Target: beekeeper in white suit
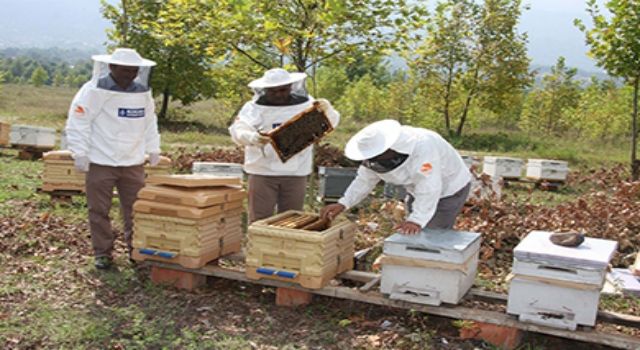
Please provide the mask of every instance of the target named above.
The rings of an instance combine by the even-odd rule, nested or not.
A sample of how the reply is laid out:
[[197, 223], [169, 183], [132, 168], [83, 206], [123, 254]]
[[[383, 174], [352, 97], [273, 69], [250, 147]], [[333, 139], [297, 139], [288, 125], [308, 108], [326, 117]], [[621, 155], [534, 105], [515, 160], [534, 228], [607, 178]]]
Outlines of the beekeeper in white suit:
[[[291, 209], [299, 210], [303, 208], [307, 177], [312, 171], [313, 156], [312, 145], [283, 163], [264, 134], [276, 128], [299, 113], [312, 106], [314, 99], [307, 92], [305, 86], [306, 73], [290, 73], [280, 67], [266, 71], [262, 77], [251, 82], [248, 86], [254, 90], [254, 98], [243, 106], [234, 122], [229, 129], [232, 138], [235, 143], [245, 146], [244, 170], [248, 175], [249, 207], [249, 221], [253, 222], [273, 215], [276, 208], [278, 213]], [[339, 114], [326, 99], [318, 99], [319, 107], [327, 116], [335, 128], [339, 122]]]
[[92, 79], [83, 85], [72, 101], [65, 130], [67, 135], [68, 147], [73, 153], [75, 166], [78, 171], [86, 172], [86, 191], [89, 214], [89, 221], [96, 268], [107, 269], [112, 265], [112, 253], [115, 236], [112, 230], [109, 213], [112, 204], [113, 188], [117, 187], [124, 224], [125, 240], [131, 254], [132, 214], [132, 207], [138, 192], [144, 186], [144, 170], [145, 154], [149, 154], [149, 163], [154, 167], [160, 160], [160, 137], [158, 131], [153, 97], [149, 85], [150, 70], [156, 63], [142, 58], [134, 49], [118, 48], [110, 55], [93, 55], [94, 67]]
[[426, 227], [430, 228], [449, 229], [453, 227], [456, 217], [460, 212], [469, 193], [471, 174], [456, 150], [438, 134], [430, 130], [401, 125], [396, 120], [383, 120], [371, 124], [360, 131], [349, 140], [345, 149], [345, 156], [356, 161], [362, 161], [356, 177], [338, 203], [325, 206], [321, 211], [322, 218], [332, 219], [343, 211], [356, 205], [366, 197], [380, 180], [405, 187], [409, 195], [410, 212], [406, 220], [395, 228], [400, 232], [406, 234], [416, 234]]

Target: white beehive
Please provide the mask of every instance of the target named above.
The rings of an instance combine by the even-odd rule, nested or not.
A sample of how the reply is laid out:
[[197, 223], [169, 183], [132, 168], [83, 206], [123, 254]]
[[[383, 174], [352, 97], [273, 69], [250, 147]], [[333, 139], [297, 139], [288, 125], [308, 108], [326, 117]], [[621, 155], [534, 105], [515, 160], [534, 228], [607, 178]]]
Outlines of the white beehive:
[[568, 166], [568, 162], [555, 160], [535, 159], [529, 159], [526, 166], [526, 177], [539, 180], [546, 180], [565, 181], [569, 171]]
[[590, 326], [595, 325], [600, 293], [605, 279], [607, 266], [616, 249], [617, 245], [616, 241], [588, 238], [579, 246], [574, 248], [555, 245], [549, 239], [551, 232], [533, 231], [514, 249], [513, 277], [510, 284], [507, 313], [518, 315], [521, 321], [559, 328], [575, 330], [578, 324]]
[[443, 303], [457, 304], [472, 286], [476, 275], [481, 238], [480, 233], [465, 232], [449, 230], [436, 230], [426, 229], [416, 235], [395, 234], [385, 239], [383, 249], [381, 287], [381, 293], [389, 294], [389, 298], [431, 305], [439, 305]]
[[236, 177], [243, 178], [243, 169], [242, 164], [233, 163], [215, 162], [194, 162], [192, 165], [192, 174], [207, 174], [225, 176], [232, 176]]
[[56, 134], [56, 130], [51, 128], [40, 127], [21, 125], [12, 125], [10, 133], [10, 142], [12, 145], [27, 146], [42, 148], [52, 148], [55, 146]]
[[493, 177], [512, 178], [519, 178], [522, 173], [522, 168], [524, 164], [523, 160], [518, 158], [501, 157], [489, 156], [485, 156], [483, 164], [483, 173], [487, 174]]

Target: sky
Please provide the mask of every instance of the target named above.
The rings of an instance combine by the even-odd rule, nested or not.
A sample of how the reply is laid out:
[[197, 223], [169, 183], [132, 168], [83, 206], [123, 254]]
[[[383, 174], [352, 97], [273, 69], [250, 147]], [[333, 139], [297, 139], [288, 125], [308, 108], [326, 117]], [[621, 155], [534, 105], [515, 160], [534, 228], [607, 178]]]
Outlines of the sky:
[[[42, 47], [86, 48], [101, 51], [106, 40], [105, 28], [110, 27], [110, 23], [101, 17], [99, 0], [0, 0], [0, 48], [13, 47]], [[519, 28], [520, 32], [527, 32], [529, 37], [529, 52], [533, 65], [548, 66], [553, 65], [559, 56], [565, 56], [568, 65], [588, 71], [599, 71], [591, 59], [586, 56], [587, 50], [583, 34], [573, 24], [574, 18], [580, 18], [589, 25], [590, 21], [585, 10], [587, 0], [522, 0], [532, 8], [523, 12]], [[597, 0], [601, 3], [605, 0]], [[430, 0], [430, 4], [436, 3]]]

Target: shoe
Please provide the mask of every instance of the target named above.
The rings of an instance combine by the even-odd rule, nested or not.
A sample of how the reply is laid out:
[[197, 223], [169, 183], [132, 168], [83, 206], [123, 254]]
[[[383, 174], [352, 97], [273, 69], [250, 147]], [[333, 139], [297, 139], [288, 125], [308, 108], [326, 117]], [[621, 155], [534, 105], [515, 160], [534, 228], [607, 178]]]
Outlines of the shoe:
[[94, 264], [96, 268], [96, 269], [103, 270], [109, 269], [112, 265], [112, 258], [110, 257], [105, 256], [95, 257], [95, 262]]

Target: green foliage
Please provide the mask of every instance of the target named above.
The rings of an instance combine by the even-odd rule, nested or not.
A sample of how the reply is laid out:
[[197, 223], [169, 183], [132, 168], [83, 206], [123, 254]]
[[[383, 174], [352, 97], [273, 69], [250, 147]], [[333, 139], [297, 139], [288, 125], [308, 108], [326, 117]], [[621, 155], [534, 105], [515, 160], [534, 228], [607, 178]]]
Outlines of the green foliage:
[[570, 68], [566, 66], [564, 57], [559, 57], [555, 66], [551, 68], [551, 73], [543, 77], [542, 88], [536, 89], [529, 94], [524, 105], [520, 122], [520, 127], [524, 130], [532, 132], [554, 133], [559, 134], [571, 128], [573, 124], [573, 117], [574, 111], [578, 106], [580, 94], [580, 85], [574, 78], [577, 72], [576, 68]]
[[30, 83], [37, 87], [44, 85], [49, 80], [49, 76], [47, 72], [40, 66], [38, 66], [32, 73], [30, 79]]
[[602, 14], [595, 0], [587, 0], [587, 11], [590, 15], [593, 22], [593, 28], [589, 29], [579, 20], [574, 21], [579, 29], [585, 33], [586, 41], [590, 48], [589, 54], [595, 58], [598, 65], [606, 70], [610, 75], [622, 78], [633, 87], [633, 94], [631, 138], [631, 161], [632, 175], [635, 180], [640, 179], [640, 160], [637, 159], [638, 118], [638, 97], [640, 86], [640, 46], [637, 41], [640, 36], [640, 7], [637, 0], [608, 0], [605, 5], [611, 16], [606, 16]]
[[423, 83], [425, 94], [425, 103], [435, 106], [442, 118], [446, 132], [460, 136], [474, 104], [478, 104], [488, 111], [499, 113], [519, 100], [524, 88], [528, 87], [532, 81], [532, 74], [528, 71], [529, 59], [526, 54], [526, 35], [517, 33], [517, 25], [521, 12], [521, 1], [485, 0], [481, 5], [471, 0], [446, 0], [438, 3], [434, 16], [426, 27], [427, 37], [417, 50], [417, 58], [414, 52], [410, 52], [411, 63], [416, 75]]

